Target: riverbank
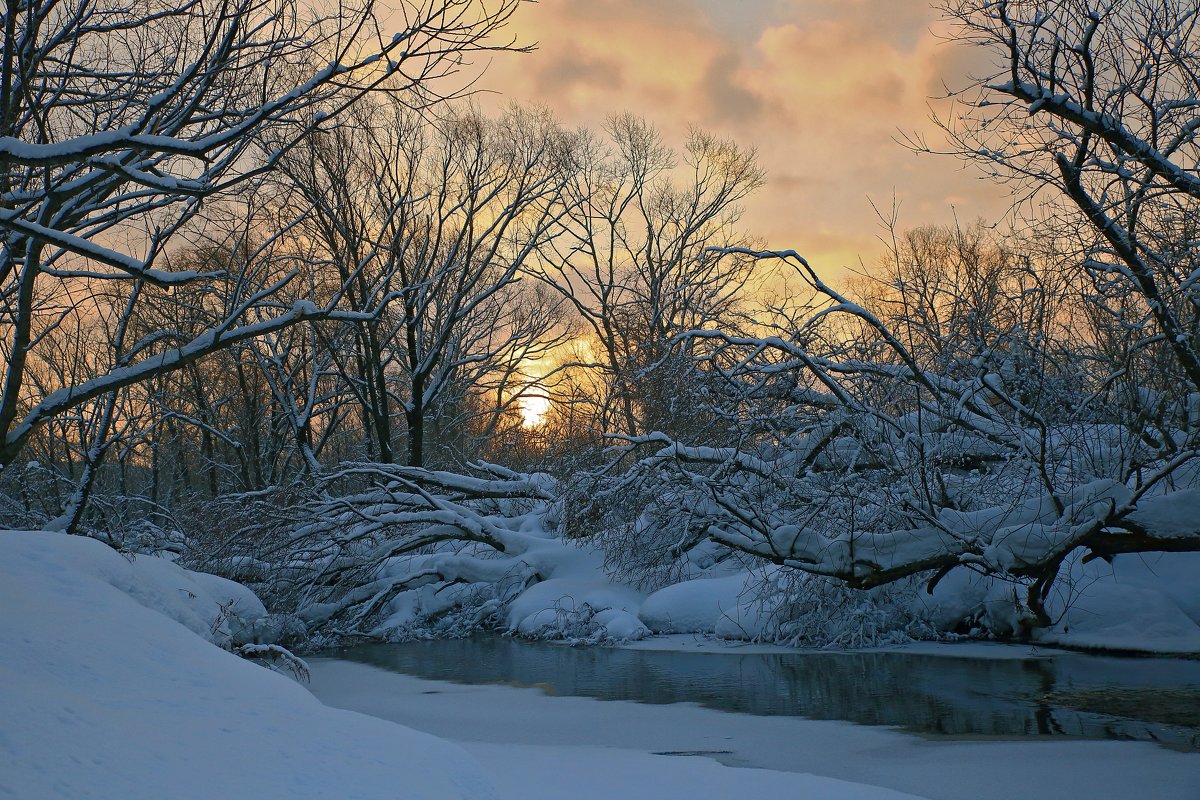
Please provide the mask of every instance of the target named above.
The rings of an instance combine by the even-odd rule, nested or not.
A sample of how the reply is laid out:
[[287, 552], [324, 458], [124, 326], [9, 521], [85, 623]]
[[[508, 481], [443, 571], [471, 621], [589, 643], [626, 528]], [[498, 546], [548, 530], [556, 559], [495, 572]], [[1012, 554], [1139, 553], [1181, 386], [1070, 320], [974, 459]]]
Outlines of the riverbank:
[[[312, 660], [312, 694], [290, 679], [225, 652], [233, 616], [261, 614], [261, 604], [238, 584], [185, 570], [159, 557], [126, 557], [93, 540], [59, 534], [2, 532], [0, 541], [0, 709], [0, 797], [206, 800], [223, 797], [442, 800], [562, 800], [714, 800], [735, 797], [840, 800], [1037, 798], [1142, 796], [1165, 800], [1193, 800], [1200, 792], [1200, 757], [1137, 743], [1061, 741], [1046, 743], [934, 741], [875, 727], [720, 712], [685, 703], [654, 705], [547, 696], [538, 690], [425, 681], [324, 657]], [[733, 657], [704, 655], [725, 666]]]
[[151, 557], [127, 558], [98, 541], [56, 533], [0, 532], [0, 717], [0, 798], [19, 800], [213, 800], [217, 798], [398, 800], [485, 800], [496, 797], [483, 771], [463, 750], [434, 737], [380, 719], [324, 706], [294, 680], [238, 657], [215, 645], [230, 614], [258, 603], [243, 587]]
[[462, 684], [536, 687], [551, 695], [627, 701], [657, 705], [691, 703], [715, 710], [761, 716], [789, 716], [896, 728], [912, 733], [935, 736], [1030, 739], [1035, 737], [1143, 741], [1200, 754], [1200, 662], [1175, 658], [1117, 657], [981, 643], [937, 645], [927, 644], [857, 652], [790, 650], [699, 640], [690, 648], [686, 639], [654, 648], [636, 646], [570, 646], [482, 634], [466, 639], [416, 641], [400, 644], [369, 644], [329, 651], [325, 655], [418, 678]]

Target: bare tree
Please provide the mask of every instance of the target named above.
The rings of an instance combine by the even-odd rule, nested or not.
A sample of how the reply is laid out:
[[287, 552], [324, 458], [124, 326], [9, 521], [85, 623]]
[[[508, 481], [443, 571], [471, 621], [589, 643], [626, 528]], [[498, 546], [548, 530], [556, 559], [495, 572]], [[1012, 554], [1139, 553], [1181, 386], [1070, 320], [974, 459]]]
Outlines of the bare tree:
[[494, 465], [478, 464], [463, 474], [394, 465], [346, 463], [322, 476], [321, 485], [329, 491], [325, 497], [260, 518], [259, 526], [268, 529], [257, 538], [256, 559], [287, 564], [272, 590], [313, 628], [334, 632], [368, 632], [392, 615], [388, 609], [399, 594], [409, 593], [409, 605], [416, 613], [403, 624], [391, 619], [388, 628], [425, 621], [419, 617], [444, 616], [456, 606], [468, 606], [467, 630], [478, 625], [502, 604], [531, 584], [543, 579], [546, 565], [539, 560], [536, 547], [547, 542], [538, 531], [553, 523], [557, 490], [549, 476], [517, 474]]
[[409, 465], [424, 465], [430, 420], [449, 421], [451, 400], [467, 392], [495, 394], [497, 410], [510, 403], [528, 381], [521, 365], [552, 348], [561, 319], [558, 299], [519, 285], [524, 271], [562, 213], [561, 197], [571, 172], [573, 137], [544, 112], [512, 109], [494, 121], [471, 109], [454, 110], [427, 121], [395, 103], [380, 103], [361, 118], [360, 128], [313, 139], [284, 163], [292, 183], [317, 210], [311, 224], [335, 261], [349, 262], [342, 269], [357, 280], [348, 293], [354, 304], [368, 307], [381, 296], [395, 295], [396, 301], [386, 314], [354, 325], [353, 363], [343, 373], [359, 400], [382, 462], [392, 461], [392, 415], [398, 405], [404, 414]]
[[732, 323], [734, 309], [748, 277], [750, 261], [737, 254], [713, 250], [749, 244], [739, 227], [740, 202], [764, 182], [753, 151], [693, 129], [685, 146], [678, 184], [673, 178], [678, 159], [646, 121], [628, 114], [611, 118], [606, 129], [607, 143], [592, 137], [581, 151], [580, 164], [573, 178], [562, 228], [541, 257], [541, 277], [565, 296], [591, 335], [595, 361], [603, 376], [600, 423], [607, 430], [639, 431], [657, 404], [669, 402], [669, 395], [650, 388], [653, 378], [646, 369], [668, 356], [667, 342], [680, 331]]
[[1095, 302], [1107, 306], [1122, 325], [1142, 331], [1137, 347], [1163, 346], [1171, 352], [1178, 377], [1194, 392], [1200, 385], [1200, 360], [1196, 345], [1198, 309], [1193, 238], [1200, 195], [1197, 103], [1200, 44], [1194, 40], [1197, 3], [1153, 0], [1073, 0], [1069, 2], [957, 2], [944, 5], [945, 14], [960, 25], [959, 36], [992, 55], [996, 70], [958, 94], [961, 109], [944, 122], [953, 153], [979, 164], [1021, 196], [1046, 202], [1052, 220], [1091, 232], [1079, 241], [1080, 267], [1093, 281]]
[[1048, 262], [1035, 253], [1030, 241], [1013, 235], [1007, 242], [980, 220], [970, 226], [924, 226], [897, 234], [894, 222], [888, 221], [890, 252], [857, 280], [848, 292], [892, 329], [924, 367], [955, 378], [977, 371], [976, 360], [1006, 348], [1011, 359], [1010, 376], [1027, 368], [1037, 370], [1047, 366], [1027, 364], [1019, 340], [1060, 339], [1078, 303], [1073, 287], [1056, 263]]
[[[811, 294], [770, 337], [701, 330], [680, 338], [707, 343], [699, 355], [735, 392], [731, 414], [744, 433], [733, 447], [694, 446], [657, 433], [628, 438], [629, 447], [650, 453], [618, 485], [617, 492], [673, 474], [704, 535], [734, 550], [865, 588], [924, 573], [932, 586], [956, 568], [1004, 577], [1027, 588], [1021, 599], [1028, 626], [1048, 625], [1046, 602], [1067, 561], [1139, 552], [1200, 550], [1196, 480], [1200, 435], [1194, 410], [1200, 390], [1196, 243], [1200, 46], [1194, 39], [1200, 5], [1162, 0], [965, 0], [943, 4], [964, 40], [994, 55], [995, 71], [957, 95], [959, 104], [945, 124], [951, 151], [1013, 187], [1018, 209], [1037, 211], [1035, 236], [1046, 248], [1032, 258], [979, 244], [978, 237], [918, 231], [896, 240], [884, 279], [861, 303], [830, 285], [795, 251], [745, 253], [789, 265]], [[945, 150], [914, 139], [918, 150]]]
[[[630, 448], [651, 451], [611, 491], [626, 492], [672, 475], [692, 518], [693, 547], [705, 538], [768, 561], [867, 588], [926, 572], [931, 588], [955, 567], [1005, 577], [1028, 587], [1022, 602], [1031, 626], [1048, 624], [1045, 603], [1065, 561], [1079, 551], [1103, 558], [1126, 552], [1200, 550], [1200, 530], [1171, 522], [1178, 504], [1195, 502], [1186, 477], [1195, 434], [1186, 417], [1172, 416], [1172, 449], [1145, 435], [1145, 426], [1113, 424], [1117, 404], [1105, 400], [1106, 380], [1064, 329], [998, 328], [1008, 314], [1048, 304], [1045, 284], [999, 283], [989, 316], [971, 315], [983, 338], [925, 324], [939, 309], [920, 307], [925, 300], [904, 299], [902, 286], [881, 304], [903, 303], [896, 330], [880, 316], [828, 285], [794, 252], [757, 253], [758, 257], [790, 262], [813, 292], [805, 314], [773, 336], [735, 336], [721, 331], [693, 332], [686, 337], [704, 342], [703, 361], [735, 391], [732, 414], [741, 421], [743, 435], [734, 447], [694, 446], [659, 433], [627, 438]], [[919, 274], [906, 266], [907, 288], [916, 285], [942, 309], [974, 306], [973, 288], [946, 281], [943, 269]], [[944, 360], [965, 345], [970, 358]]]
[[139, 6], [81, 1], [7, 4], [3, 10], [4, 45], [0, 62], [0, 318], [5, 366], [0, 398], [0, 466], [11, 464], [34, 431], [58, 414], [251, 337], [314, 317], [368, 313], [339, 311], [336, 292], [323, 306], [306, 303], [283, 306], [272, 299], [294, 276], [288, 275], [244, 299], [226, 317], [186, 341], [128, 343], [136, 358], [124, 363], [111, 362], [100, 374], [41, 393], [26, 379], [30, 355], [72, 310], [63, 308], [63, 294], [72, 286], [106, 281], [166, 288], [202, 284], [218, 276], [157, 267], [157, 257], [180, 230], [195, 225], [202, 205], [270, 170], [294, 143], [335, 117], [369, 90], [388, 88], [422, 103], [434, 98], [431, 82], [456, 70], [465, 52], [508, 45], [491, 37], [511, 15], [517, 0], [491, 4], [453, 0], [412, 3], [398, 12], [405, 23], [396, 36], [383, 36], [368, 7], [341, 6], [316, 17], [300, 4], [244, 0]]

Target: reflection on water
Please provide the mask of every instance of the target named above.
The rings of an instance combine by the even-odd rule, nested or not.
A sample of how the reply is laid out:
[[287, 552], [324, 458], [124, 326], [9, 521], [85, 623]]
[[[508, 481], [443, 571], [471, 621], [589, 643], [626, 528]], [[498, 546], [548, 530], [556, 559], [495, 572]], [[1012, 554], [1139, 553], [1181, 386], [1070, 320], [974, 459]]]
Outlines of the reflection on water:
[[760, 654], [670, 652], [552, 645], [497, 637], [479, 637], [471, 639], [364, 645], [336, 651], [337, 657], [423, 678], [473, 684], [499, 683], [539, 687], [552, 694], [655, 703], [693, 702], [718, 710], [763, 715], [791, 715], [898, 727], [923, 734], [961, 736], [1071, 736], [1091, 738], [1148, 740], [1186, 749], [1200, 750], [1200, 661], [1104, 657], [1070, 653], [1002, 660], [923, 655], [898, 652], [848, 653], [805, 652]]

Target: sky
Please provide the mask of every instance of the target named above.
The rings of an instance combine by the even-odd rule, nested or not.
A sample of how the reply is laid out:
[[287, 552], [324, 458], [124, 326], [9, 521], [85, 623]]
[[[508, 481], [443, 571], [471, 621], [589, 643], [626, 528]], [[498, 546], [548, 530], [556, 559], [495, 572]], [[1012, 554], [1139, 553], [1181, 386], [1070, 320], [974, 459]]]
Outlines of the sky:
[[567, 124], [599, 127], [609, 114], [632, 111], [655, 123], [669, 144], [681, 146], [689, 126], [696, 126], [757, 149], [769, 182], [746, 205], [745, 228], [772, 248], [795, 248], [824, 273], [875, 262], [883, 251], [881, 227], [871, 202], [886, 210], [898, 199], [900, 228], [981, 217], [998, 222], [1009, 208], [1006, 192], [949, 156], [914, 155], [897, 142], [903, 132], [925, 132], [935, 144], [939, 135], [929, 119], [931, 100], [983, 68], [969, 49], [946, 39], [949, 29], [927, 3], [920, 0], [542, 0], [519, 9], [510, 30], [522, 43], [538, 43], [533, 54], [497, 54], [477, 87], [496, 93], [482, 101], [485, 106], [501, 100], [547, 105]]

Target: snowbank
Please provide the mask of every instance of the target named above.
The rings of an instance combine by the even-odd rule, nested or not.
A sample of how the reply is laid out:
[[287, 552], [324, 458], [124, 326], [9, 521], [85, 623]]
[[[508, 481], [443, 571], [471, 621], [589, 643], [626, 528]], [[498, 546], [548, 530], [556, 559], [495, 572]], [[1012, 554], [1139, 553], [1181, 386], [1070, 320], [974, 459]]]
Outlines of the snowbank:
[[1053, 628], [1039, 632], [1039, 641], [1076, 647], [1168, 653], [1200, 653], [1200, 553], [1118, 555], [1111, 564], [1100, 560], [1072, 565], [1068, 583], [1076, 591], [1060, 593], [1051, 609], [1057, 619]]
[[532, 637], [583, 640], [595, 642], [633, 641], [647, 636], [650, 632], [637, 616], [645, 594], [607, 576], [604, 571], [602, 554], [593, 547], [548, 538], [538, 549], [528, 555], [538, 563], [538, 571], [547, 577], [523, 591], [508, 604], [507, 617], [510, 632]]
[[495, 797], [477, 765], [456, 746], [386, 721], [323, 706], [299, 684], [213, 646], [206, 639], [230, 635], [230, 625], [262, 615], [262, 606], [247, 589], [218, 578], [188, 572], [165, 560], [142, 555], [131, 561], [95, 540], [52, 533], [4, 532], [0, 534], [0, 690], [0, 795], [21, 798], [173, 798], [420, 798], [424, 800]]
[[743, 573], [714, 578], [696, 578], [665, 587], [647, 597], [639, 613], [641, 620], [655, 633], [713, 633], [720, 621], [732, 615], [735, 620], [739, 618], [738, 610], [747, 593], [748, 573]]
[[[1030, 620], [1021, 601], [1025, 588], [963, 568], [949, 572], [930, 596], [922, 583], [896, 584], [873, 592], [836, 591], [814, 582], [790, 585], [776, 567], [732, 573], [724, 570], [668, 585], [646, 596], [606, 575], [598, 553], [570, 542], [547, 540], [539, 570], [549, 576], [520, 593], [507, 608], [508, 630], [525, 636], [613, 642], [637, 640], [653, 634], [704, 634], [732, 640], [771, 641], [790, 631], [797, 640], [842, 647], [871, 646], [973, 626], [996, 635], [1023, 635]], [[1074, 564], [1060, 579], [1047, 606], [1055, 625], [1032, 632], [1039, 643], [1105, 650], [1174, 654], [1200, 654], [1200, 553], [1119, 556], [1110, 564], [1102, 560]], [[856, 639], [855, 629], [866, 631]]]
[[[1033, 631], [1035, 641], [1046, 644], [1102, 650], [1171, 654], [1200, 654], [1200, 565], [1200, 553], [1166, 553], [1118, 556], [1110, 563], [1097, 559], [1085, 564], [1079, 559], [1064, 571], [1046, 605], [1054, 625]], [[974, 620], [985, 629], [1000, 634], [1020, 632], [1022, 622], [1018, 599], [1023, 588], [961, 568], [951, 572], [937, 586], [932, 596], [922, 595], [916, 599], [934, 627], [951, 628], [960, 620]]]

